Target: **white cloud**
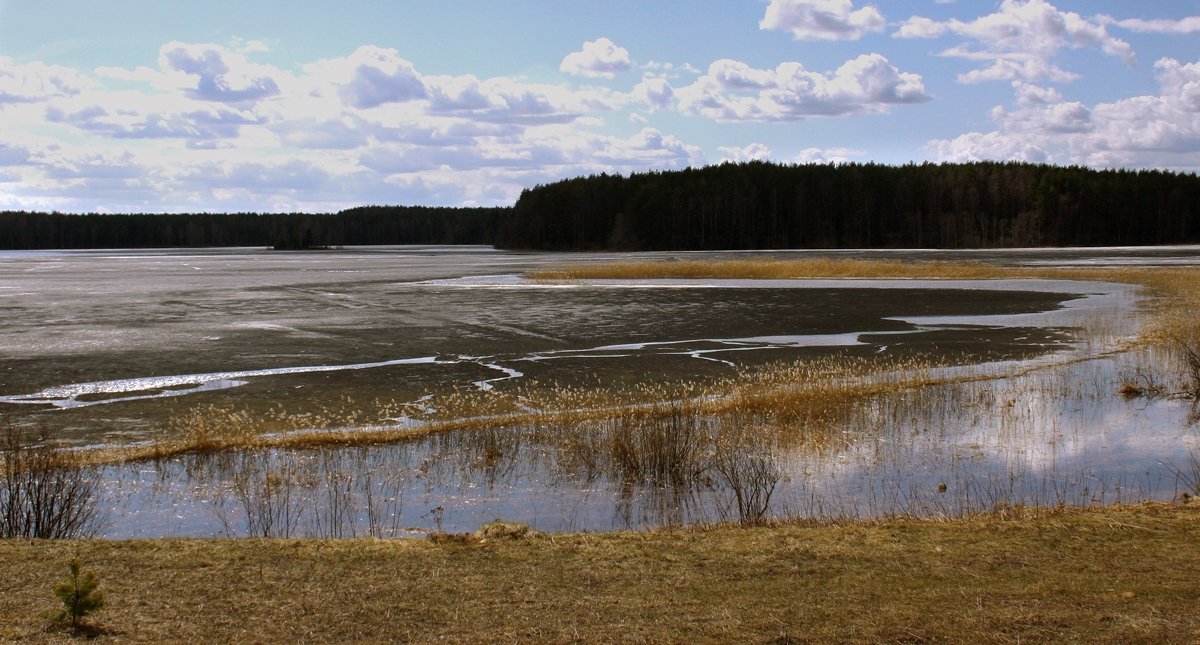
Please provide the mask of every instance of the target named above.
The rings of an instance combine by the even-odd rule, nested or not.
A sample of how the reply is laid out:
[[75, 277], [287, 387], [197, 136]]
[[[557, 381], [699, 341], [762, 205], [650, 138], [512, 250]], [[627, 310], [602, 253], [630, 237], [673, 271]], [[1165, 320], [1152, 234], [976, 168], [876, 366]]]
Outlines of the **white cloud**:
[[0, 105], [17, 102], [38, 102], [57, 97], [76, 95], [93, 84], [84, 78], [76, 71], [68, 68], [36, 62], [28, 63], [16, 63], [11, 58], [0, 56]]
[[961, 82], [976, 82], [988, 80], [1071, 80], [1078, 77], [1049, 63], [1064, 48], [1097, 47], [1107, 54], [1118, 57], [1129, 63], [1133, 63], [1134, 53], [1128, 43], [1107, 33], [1105, 18], [1085, 18], [1077, 13], [1060, 10], [1045, 0], [1003, 0], [998, 11], [968, 22], [955, 19], [940, 22], [917, 16], [907, 19], [893, 35], [900, 38], [932, 38], [951, 33], [971, 39], [976, 47], [959, 46], [946, 50], [943, 55], [975, 60], [992, 61], [992, 65], [958, 77]]
[[1050, 159], [1046, 151], [1025, 137], [994, 132], [985, 133], [970, 132], [950, 140], [936, 140], [929, 143], [928, 148], [935, 158], [943, 162], [964, 163], [993, 160], [1008, 161], [1022, 161], [1034, 163], [1044, 163]]
[[867, 54], [848, 61], [832, 73], [824, 74], [807, 70], [798, 62], [784, 62], [772, 70], [758, 70], [738, 61], [723, 59], [711, 64], [707, 73], [692, 84], [674, 91], [680, 111], [721, 121], [790, 121], [812, 116], [826, 116], [885, 111], [893, 105], [922, 102], [930, 99], [919, 75], [900, 71], [879, 54]]
[[118, 139], [142, 139], [173, 138], [209, 142], [238, 136], [242, 126], [260, 123], [260, 119], [250, 111], [221, 103], [198, 102], [175, 96], [148, 95], [132, 91], [84, 94], [52, 102], [45, 110], [45, 118], [47, 122], [68, 124], [82, 130]]
[[991, 113], [998, 129], [988, 133], [972, 132], [953, 139], [930, 141], [929, 150], [943, 161], [1002, 160], [1014, 159], [1106, 167], [1153, 167], [1195, 171], [1200, 168], [1200, 62], [1182, 63], [1174, 59], [1164, 58], [1155, 64], [1160, 90], [1157, 95], [1136, 96], [1090, 106], [1077, 101], [1065, 101], [1056, 91], [1017, 82], [1013, 84], [1017, 99], [1016, 109], [994, 108]]
[[628, 51], [607, 38], [601, 37], [596, 40], [585, 42], [580, 51], [570, 53], [562, 59], [559, 70], [571, 74], [592, 77], [613, 78], [617, 73], [627, 71], [633, 66]]
[[977, 69], [956, 76], [959, 83], [970, 84], [991, 81], [1011, 80], [1046, 81], [1064, 83], [1076, 80], [1081, 76], [1062, 69], [1043, 60], [1019, 55], [996, 58], [990, 66]]
[[510, 204], [526, 186], [581, 174], [684, 167], [704, 163], [702, 150], [652, 127], [622, 138], [601, 133], [603, 115], [639, 100], [669, 108], [673, 90], [665, 79], [646, 78], [639, 97], [603, 88], [534, 83], [507, 77], [480, 78], [470, 75], [426, 75], [392, 49], [368, 46], [288, 71], [246, 59], [262, 47], [238, 40], [229, 46], [170, 42], [162, 47], [156, 64], [129, 68], [101, 67], [89, 72], [0, 61], [0, 87], [9, 93], [0, 131], [1, 203], [24, 208], [50, 208], [73, 211], [330, 210], [361, 203]]
[[320, 62], [306, 68], [308, 78], [317, 83], [328, 83], [336, 86], [338, 96], [346, 103], [358, 109], [368, 109], [391, 103], [400, 103], [427, 98], [428, 90], [412, 64], [399, 56], [395, 50], [371, 46], [361, 46], [349, 56]]
[[1062, 102], [1062, 97], [1059, 91], [1055, 89], [1042, 87], [1021, 81], [1015, 80], [1011, 83], [1016, 93], [1018, 104], [1023, 106], [1046, 105]]
[[790, 31], [796, 40], [857, 40], [866, 33], [882, 31], [886, 24], [884, 17], [874, 6], [868, 6], [855, 10], [852, 0], [771, 0], [760, 23], [760, 29]]
[[674, 97], [674, 90], [665, 78], [645, 77], [633, 90], [632, 95], [635, 99], [645, 103], [651, 111], [668, 108]]
[[837, 164], [850, 162], [855, 158], [860, 158], [866, 155], [866, 151], [841, 147], [819, 148], [805, 148], [792, 160], [796, 163], [805, 164]]
[[1114, 20], [1110, 23], [1137, 33], [1186, 34], [1200, 32], [1200, 16], [1190, 16], [1178, 20], [1162, 19], [1147, 20], [1143, 19], [1134, 19]]
[[250, 64], [243, 54], [231, 52], [217, 45], [195, 45], [178, 42], [171, 42], [161, 48], [159, 55], [159, 66], [167, 74], [173, 73], [190, 79], [184, 86], [186, 93], [197, 100], [233, 103], [258, 101], [279, 94], [280, 88], [272, 74], [273, 68]]
[[649, 75], [670, 78], [676, 78], [686, 75], [699, 75], [703, 71], [687, 63], [677, 64], [666, 62], [650, 61], [641, 65], [641, 69]]
[[755, 160], [768, 160], [772, 158], [773, 154], [772, 150], [766, 145], [759, 143], [752, 143], [745, 146], [718, 147], [723, 156], [723, 161], [727, 161], [737, 163]]
[[917, 16], [913, 16], [903, 22], [898, 30], [892, 35], [899, 38], [934, 38], [939, 37], [951, 30], [947, 23], [939, 22], [925, 17]]

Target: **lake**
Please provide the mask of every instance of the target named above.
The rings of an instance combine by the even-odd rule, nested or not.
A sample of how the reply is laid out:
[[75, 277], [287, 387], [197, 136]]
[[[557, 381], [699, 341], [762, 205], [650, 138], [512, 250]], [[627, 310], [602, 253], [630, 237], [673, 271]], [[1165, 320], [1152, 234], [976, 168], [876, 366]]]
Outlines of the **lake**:
[[[616, 254], [522, 254], [477, 247], [383, 247], [292, 253], [245, 249], [0, 253], [0, 411], [7, 425], [72, 446], [118, 445], [153, 440], [179, 431], [178, 419], [213, 409], [293, 419], [295, 428], [416, 423], [437, 395], [455, 391], [480, 399], [552, 384], [568, 388], [625, 387], [676, 381], [712, 382], [769, 364], [827, 356], [929, 359], [952, 364], [1047, 365], [1018, 378], [931, 388], [881, 410], [859, 409], [840, 438], [817, 446], [781, 440], [771, 447], [782, 476], [770, 500], [772, 516], [859, 516], [900, 512], [953, 514], [995, 502], [1066, 503], [1171, 497], [1178, 491], [1177, 469], [1195, 443], [1186, 401], [1126, 401], [1112, 396], [1138, 359], [1129, 356], [1103, 357], [1105, 347], [1137, 331], [1139, 294], [1131, 287], [1067, 281], [596, 281], [572, 285], [537, 284], [519, 277], [523, 272], [571, 262], [712, 257], [827, 255], [864, 258], [969, 260], [1016, 266], [1182, 266], [1200, 263], [1200, 248], [969, 251], [787, 252]], [[561, 455], [562, 437], [534, 425], [448, 433], [395, 444], [303, 451], [280, 450], [105, 467], [106, 536], [235, 535], [262, 532], [264, 522], [289, 535], [402, 535], [411, 530], [469, 530], [499, 516], [547, 530], [603, 530], [737, 519], [736, 502], [718, 480], [669, 487], [579, 468]], [[272, 499], [260, 484], [268, 475], [289, 482], [287, 500]], [[1065, 355], [1094, 358], [1067, 364]]]

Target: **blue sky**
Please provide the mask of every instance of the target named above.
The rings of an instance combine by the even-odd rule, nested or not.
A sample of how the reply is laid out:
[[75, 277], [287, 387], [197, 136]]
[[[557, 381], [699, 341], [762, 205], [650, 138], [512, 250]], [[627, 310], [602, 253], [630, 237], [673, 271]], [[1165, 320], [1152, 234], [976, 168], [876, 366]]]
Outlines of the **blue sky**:
[[1014, 160], [1129, 168], [1200, 169], [1200, 1], [1049, 0], [865, 2], [861, 0], [713, 0], [634, 2], [544, 0], [419, 2], [59, 0], [0, 0], [0, 208], [94, 212], [205, 211], [329, 211], [361, 204], [510, 205], [524, 187], [579, 175], [675, 168], [758, 158], [790, 163]]

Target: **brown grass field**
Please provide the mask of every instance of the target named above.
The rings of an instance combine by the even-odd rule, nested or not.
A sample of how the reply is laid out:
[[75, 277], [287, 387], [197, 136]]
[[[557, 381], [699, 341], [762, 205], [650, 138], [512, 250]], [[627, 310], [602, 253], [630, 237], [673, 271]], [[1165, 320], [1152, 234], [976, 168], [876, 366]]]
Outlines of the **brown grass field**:
[[1200, 641], [1200, 549], [1200, 510], [1194, 505], [1145, 505], [1097, 509], [1013, 511], [946, 522], [910, 519], [823, 526], [714, 527], [641, 533], [538, 535], [513, 540], [452, 536], [434, 540], [199, 540], [46, 542], [0, 541], [0, 640], [15, 642], [67, 642], [70, 634], [50, 628], [43, 614], [56, 606], [51, 587], [65, 575], [67, 560], [77, 555], [98, 577], [108, 605], [88, 620], [97, 642], [466, 642], [1033, 643], [1184, 643]]

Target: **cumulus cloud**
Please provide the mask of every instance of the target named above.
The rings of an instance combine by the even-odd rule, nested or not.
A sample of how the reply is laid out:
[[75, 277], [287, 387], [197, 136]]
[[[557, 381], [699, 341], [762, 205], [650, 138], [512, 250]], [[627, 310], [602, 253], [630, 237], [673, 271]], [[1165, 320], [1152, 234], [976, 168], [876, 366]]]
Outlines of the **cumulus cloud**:
[[1047, 151], [1025, 137], [994, 132], [983, 133], [977, 132], [970, 132], [949, 140], [936, 140], [929, 143], [928, 149], [938, 160], [946, 162], [963, 163], [994, 160], [1009, 161], [1023, 161], [1033, 163], [1044, 163], [1050, 159]]
[[1086, 18], [1075, 12], [1062, 11], [1045, 0], [1003, 0], [998, 11], [968, 22], [959, 20], [937, 21], [918, 16], [907, 19], [893, 35], [900, 38], [934, 38], [950, 33], [970, 39], [974, 46], [957, 46], [944, 51], [941, 55], [975, 60], [992, 61], [991, 65], [958, 77], [961, 82], [1020, 79], [1030, 81], [1044, 80], [1067, 81], [1077, 77], [1049, 63], [1064, 48], [1096, 47], [1105, 53], [1132, 63], [1135, 54], [1128, 43], [1108, 33], [1106, 25], [1109, 21], [1103, 18]]
[[0, 105], [19, 102], [39, 102], [59, 97], [76, 95], [91, 84], [81, 74], [69, 68], [37, 62], [27, 63], [16, 63], [11, 58], [0, 56]]
[[772, 158], [773, 154], [772, 150], [766, 145], [759, 143], [752, 143], [745, 146], [718, 147], [723, 156], [723, 161], [738, 163], [756, 160], [767, 160]]
[[1078, 164], [1103, 167], [1154, 167], [1195, 170], [1200, 166], [1200, 96], [1200, 62], [1186, 63], [1165, 57], [1155, 64], [1160, 93], [1088, 105], [1081, 102], [1064, 100], [1056, 91], [1021, 83], [1013, 83], [1018, 105], [1011, 109], [997, 107], [990, 113], [998, 128], [991, 132], [972, 132], [952, 139], [929, 142], [929, 150], [938, 158], [946, 161], [1003, 160], [1010, 159]]
[[859, 40], [865, 33], [882, 31], [886, 24], [884, 17], [875, 7], [870, 6], [854, 9], [852, 0], [771, 0], [760, 23], [760, 29], [769, 30], [790, 31], [796, 40]]
[[665, 78], [653, 77], [645, 77], [632, 91], [633, 98], [647, 105], [651, 111], [669, 108], [674, 97], [674, 90]]
[[580, 51], [570, 53], [562, 59], [559, 69], [565, 73], [590, 77], [612, 78], [618, 73], [626, 71], [633, 67], [628, 51], [607, 38], [601, 37], [596, 40], [585, 42]]
[[919, 75], [902, 72], [878, 54], [866, 54], [846, 62], [836, 70], [827, 74], [806, 70], [799, 62], [785, 62], [770, 70], [757, 69], [739, 61], [724, 59], [712, 62], [707, 73], [692, 84], [674, 91], [680, 111], [721, 121], [788, 121], [814, 116], [825, 116], [884, 111], [894, 105], [923, 102], [931, 99]]
[[813, 148], [805, 148], [792, 160], [796, 163], [805, 164], [836, 164], [847, 163], [866, 154], [865, 151], [841, 147], [823, 148]]
[[1061, 93], [1057, 89], [1043, 87], [1017, 80], [1012, 82], [1012, 86], [1016, 94], [1018, 104], [1024, 106], [1047, 105], [1058, 103], [1062, 101]]
[[396, 50], [372, 46], [361, 46], [349, 56], [320, 62], [307, 68], [306, 72], [313, 81], [331, 83], [337, 87], [337, 93], [343, 101], [358, 109], [368, 109], [391, 103], [401, 103], [426, 98], [428, 91], [422, 79], [410, 62], [400, 57]]
[[[637, 102], [664, 109], [674, 105], [673, 88], [664, 78], [645, 77], [638, 96], [603, 88], [529, 82], [515, 78], [425, 74], [393, 49], [369, 46], [287, 70], [252, 60], [263, 45], [237, 40], [229, 45], [166, 43], [152, 64], [130, 67], [103, 67], [87, 72], [42, 65], [21, 65], [0, 58], [0, 106], [5, 120], [0, 132], [0, 202], [17, 207], [115, 211], [246, 210], [331, 210], [364, 202], [396, 202], [456, 205], [511, 203], [526, 186], [581, 174], [684, 167], [704, 163], [703, 150], [659, 129], [643, 128], [628, 137], [602, 134], [602, 116]], [[628, 68], [618, 54], [607, 69]]]
[[186, 89], [188, 95], [198, 100], [233, 103], [257, 101], [277, 95], [281, 89], [266, 67], [249, 64], [244, 55], [228, 51], [217, 45], [195, 45], [172, 41], [162, 47], [159, 54], [159, 65], [164, 72], [173, 73], [194, 79]]

